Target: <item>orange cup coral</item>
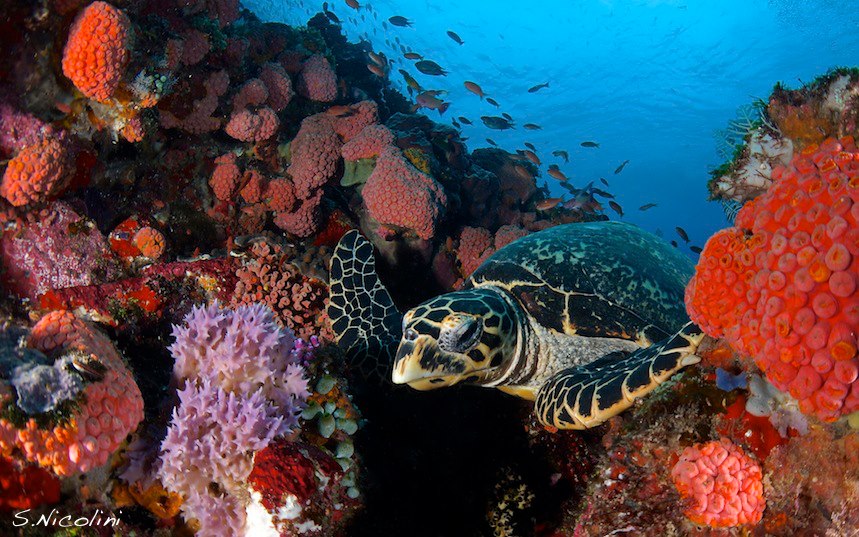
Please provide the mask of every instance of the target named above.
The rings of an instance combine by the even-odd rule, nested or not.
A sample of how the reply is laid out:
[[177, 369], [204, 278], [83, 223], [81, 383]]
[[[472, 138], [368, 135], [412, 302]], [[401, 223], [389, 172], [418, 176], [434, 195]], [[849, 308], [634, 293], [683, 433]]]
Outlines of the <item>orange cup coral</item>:
[[672, 470], [672, 478], [677, 489], [685, 499], [691, 500], [692, 504], [684, 513], [693, 522], [714, 527], [730, 527], [745, 524], [754, 524], [760, 521], [765, 507], [761, 468], [737, 446], [725, 439], [687, 447]]
[[119, 86], [129, 59], [128, 40], [130, 33], [130, 21], [123, 11], [105, 2], [97, 1], [86, 7], [76, 18], [71, 28], [65, 47], [62, 60], [63, 72], [85, 96], [100, 101], [109, 99]]

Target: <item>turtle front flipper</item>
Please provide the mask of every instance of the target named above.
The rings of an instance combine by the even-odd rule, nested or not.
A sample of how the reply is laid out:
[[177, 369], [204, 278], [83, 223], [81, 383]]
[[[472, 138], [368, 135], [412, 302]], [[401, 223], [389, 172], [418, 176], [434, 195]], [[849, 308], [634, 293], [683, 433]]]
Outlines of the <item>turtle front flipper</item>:
[[365, 375], [387, 379], [402, 330], [402, 316], [396, 308], [390, 295], [377, 276], [372, 244], [356, 230], [351, 230], [340, 239], [332, 256], [329, 279], [330, 296], [327, 311], [338, 345], [345, 353], [351, 364], [356, 367]]
[[695, 353], [704, 336], [703, 332], [692, 323], [688, 323], [675, 335], [659, 343], [628, 354], [612, 353], [585, 365], [563, 370], [550, 378], [539, 388], [535, 403], [535, 412], [540, 423], [560, 429], [584, 429], [597, 426], [628, 408], [638, 399], [649, 393], [683, 367], [697, 363], [701, 360]]

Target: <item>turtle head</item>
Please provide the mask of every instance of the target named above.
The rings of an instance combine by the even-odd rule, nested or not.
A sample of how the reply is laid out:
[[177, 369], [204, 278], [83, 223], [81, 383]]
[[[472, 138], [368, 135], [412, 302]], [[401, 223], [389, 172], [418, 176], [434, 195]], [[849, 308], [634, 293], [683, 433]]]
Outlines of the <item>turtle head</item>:
[[504, 368], [516, 352], [518, 336], [517, 314], [512, 303], [496, 290], [489, 287], [449, 293], [430, 300], [407, 312], [403, 320], [403, 334], [394, 363], [392, 379], [395, 384], [407, 384], [416, 389], [427, 390], [463, 382], [481, 384], [492, 380], [493, 375]]

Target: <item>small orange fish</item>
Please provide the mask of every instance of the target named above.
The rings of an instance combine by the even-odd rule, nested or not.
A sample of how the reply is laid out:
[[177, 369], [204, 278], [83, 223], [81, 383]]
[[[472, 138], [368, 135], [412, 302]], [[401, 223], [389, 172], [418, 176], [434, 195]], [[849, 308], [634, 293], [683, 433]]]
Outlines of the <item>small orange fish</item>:
[[325, 112], [336, 117], [346, 117], [350, 116], [355, 113], [349, 105], [336, 105], [327, 109]]
[[387, 61], [383, 54], [377, 54], [371, 51], [367, 53], [369, 57], [372, 62], [380, 67], [384, 68], [387, 64]]
[[360, 5], [358, 1], [356, 0], [345, 0], [345, 3], [350, 7], [356, 10], [360, 9]]
[[557, 168], [550, 168], [547, 173], [554, 178], [562, 182], [568, 181], [567, 176]]
[[547, 211], [552, 209], [558, 206], [563, 200], [562, 198], [549, 198], [536, 203], [535, 208], [539, 211]]
[[541, 162], [537, 155], [532, 151], [530, 150], [524, 150], [524, 152], [523, 152], [527, 159], [538, 166], [540, 166]]
[[367, 68], [374, 74], [382, 78], [386, 78], [386, 73], [383, 68], [373, 63], [368, 63]]
[[481, 101], [484, 97], [483, 89], [477, 84], [473, 82], [469, 81], [465, 81], [464, 86], [467, 90], [473, 93], [481, 98]]
[[533, 178], [533, 177], [529, 170], [524, 166], [518, 164], [514, 166], [514, 170], [519, 177], [523, 179], [529, 180]]

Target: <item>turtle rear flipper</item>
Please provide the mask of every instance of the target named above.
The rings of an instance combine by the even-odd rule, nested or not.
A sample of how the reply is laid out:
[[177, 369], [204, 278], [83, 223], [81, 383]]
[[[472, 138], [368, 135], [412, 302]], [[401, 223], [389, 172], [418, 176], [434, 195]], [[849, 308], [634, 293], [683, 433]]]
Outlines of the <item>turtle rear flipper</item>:
[[649, 393], [683, 367], [700, 362], [700, 358], [694, 354], [705, 334], [692, 323], [688, 323], [675, 335], [659, 343], [620, 357], [614, 352], [586, 365], [567, 369], [555, 374], [540, 387], [535, 402], [535, 411], [540, 423], [562, 429], [584, 429], [597, 426], [628, 408], [638, 399]]
[[388, 292], [377, 276], [372, 244], [356, 230], [351, 230], [340, 239], [332, 256], [329, 279], [329, 304], [327, 310], [338, 345], [344, 351], [352, 366], [356, 367], [366, 376], [376, 376], [388, 379], [391, 366], [401, 334], [402, 316], [395, 306]]

